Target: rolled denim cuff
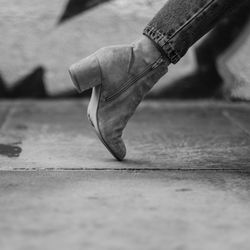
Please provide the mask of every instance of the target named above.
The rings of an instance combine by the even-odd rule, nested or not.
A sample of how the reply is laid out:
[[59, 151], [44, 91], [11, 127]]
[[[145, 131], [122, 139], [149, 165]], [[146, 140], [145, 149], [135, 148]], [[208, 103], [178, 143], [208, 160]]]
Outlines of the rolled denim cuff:
[[181, 57], [173, 47], [166, 34], [160, 30], [148, 25], [144, 30], [143, 33], [143, 35], [147, 36], [150, 40], [152, 40], [161, 52], [163, 54], [168, 58], [171, 63], [176, 64], [181, 58]]

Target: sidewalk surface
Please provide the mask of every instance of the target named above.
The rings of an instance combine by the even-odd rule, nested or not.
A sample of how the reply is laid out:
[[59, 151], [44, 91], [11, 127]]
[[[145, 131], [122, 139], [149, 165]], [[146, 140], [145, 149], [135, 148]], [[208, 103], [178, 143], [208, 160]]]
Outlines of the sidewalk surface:
[[250, 103], [200, 102], [144, 102], [126, 128], [124, 138], [128, 149], [127, 160], [123, 162], [116, 162], [99, 141], [87, 121], [86, 114], [87, 101], [49, 101], [1, 102], [0, 109], [0, 249], [37, 249], [41, 250], [52, 249], [126, 249], [147, 250], [151, 249], [202, 250], [222, 250], [249, 249], [250, 241], [250, 181]]

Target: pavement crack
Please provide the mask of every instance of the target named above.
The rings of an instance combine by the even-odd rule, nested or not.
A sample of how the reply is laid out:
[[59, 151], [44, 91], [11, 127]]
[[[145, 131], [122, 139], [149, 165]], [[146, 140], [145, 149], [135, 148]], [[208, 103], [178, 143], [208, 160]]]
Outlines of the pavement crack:
[[1, 118], [0, 123], [0, 130], [2, 130], [2, 129], [6, 123], [8, 119], [8, 118], [10, 115], [11, 111], [11, 107], [9, 106]]
[[120, 172], [163, 172], [161, 171], [168, 172], [176, 171], [181, 172], [187, 172], [206, 171], [227, 172], [249, 172], [250, 170], [246, 168], [190, 168], [186, 169], [182, 168], [38, 168], [34, 167], [32, 168], [18, 167], [16, 168], [12, 168], [0, 169], [0, 172], [6, 171], [10, 171], [33, 172], [47, 172], [45, 171], [52, 172], [71, 172], [78, 171], [83, 172], [88, 171], [113, 172], [111, 171]]
[[224, 110], [223, 112], [222, 110], [222, 115], [226, 118], [233, 124], [236, 126], [246, 134], [250, 137], [250, 132], [243, 126], [242, 125], [239, 121], [232, 116], [231, 116], [229, 112]]

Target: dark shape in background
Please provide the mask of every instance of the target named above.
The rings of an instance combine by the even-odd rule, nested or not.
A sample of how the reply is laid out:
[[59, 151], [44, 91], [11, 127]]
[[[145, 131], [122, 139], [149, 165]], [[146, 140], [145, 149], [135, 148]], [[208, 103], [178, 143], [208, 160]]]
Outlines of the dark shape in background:
[[50, 95], [47, 93], [44, 78], [45, 71], [43, 67], [39, 66], [36, 68], [29, 74], [12, 85], [13, 87], [9, 89], [6, 87], [7, 85], [3, 79], [0, 74], [0, 98], [12, 99], [19, 98], [38, 98], [36, 99], [43, 98], [59, 99], [72, 98], [85, 98], [90, 97], [92, 91], [91, 89], [79, 94], [76, 90], [71, 90], [58, 93], [59, 94]]
[[80, 14], [85, 11], [94, 7], [100, 4], [111, 1], [112, 0], [70, 0], [67, 5], [65, 10], [58, 22], [60, 24], [65, 21], [75, 16], [76, 15]]
[[0, 155], [6, 156], [10, 158], [13, 157], [19, 157], [20, 153], [21, 155], [22, 150], [19, 146], [11, 145], [0, 144]]
[[49, 96], [49, 98], [56, 99], [74, 98], [89, 98], [91, 96], [92, 90], [93, 89], [90, 89], [81, 93], [78, 93], [77, 90], [70, 90], [66, 91], [53, 95]]
[[186, 76], [173, 82], [171, 85], [161, 91], [161, 92], [151, 96], [152, 99], [193, 99], [212, 98], [210, 97], [217, 98], [222, 98], [221, 88], [222, 84], [222, 80], [220, 76], [217, 71], [212, 68], [208, 68], [204, 71], [198, 70], [192, 74]]
[[6, 87], [6, 85], [2, 77], [1, 76], [0, 74], [0, 98], [5, 97], [7, 92]]
[[43, 67], [40, 66], [36, 68], [31, 73], [22, 79], [18, 81], [14, 84], [12, 89], [9, 91], [8, 96], [10, 98], [44, 98], [48, 97], [45, 86], [44, 77], [44, 75], [45, 71]]

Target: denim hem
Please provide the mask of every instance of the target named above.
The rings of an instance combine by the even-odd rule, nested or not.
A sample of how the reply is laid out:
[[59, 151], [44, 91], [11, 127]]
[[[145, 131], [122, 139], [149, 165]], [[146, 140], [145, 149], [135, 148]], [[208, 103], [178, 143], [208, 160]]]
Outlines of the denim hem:
[[181, 57], [173, 47], [170, 43], [168, 38], [166, 34], [162, 31], [156, 28], [149, 25], [144, 29], [143, 34], [145, 35], [158, 45], [159, 49], [165, 54], [170, 61], [170, 62], [174, 64], [178, 62], [181, 58]]

